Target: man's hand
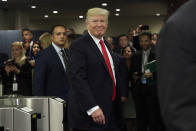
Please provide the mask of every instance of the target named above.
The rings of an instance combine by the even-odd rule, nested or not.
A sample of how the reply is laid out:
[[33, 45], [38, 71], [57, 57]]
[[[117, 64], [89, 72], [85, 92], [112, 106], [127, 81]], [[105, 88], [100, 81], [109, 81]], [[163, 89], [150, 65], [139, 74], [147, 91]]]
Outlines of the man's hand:
[[140, 79], [139, 75], [138, 77], [138, 72], [134, 72], [133, 77], [134, 80], [136, 81]]
[[128, 99], [126, 97], [122, 96], [121, 97], [121, 102], [126, 102]]
[[30, 65], [34, 67], [35, 65], [35, 60], [30, 60], [29, 63], [32, 64]]
[[152, 77], [152, 73], [150, 72], [148, 73], [146, 73], [142, 76], [148, 78]]
[[11, 66], [6, 65], [5, 68], [6, 73], [8, 74], [12, 71], [10, 67]]
[[13, 71], [18, 74], [20, 73], [20, 71], [16, 66], [12, 66], [12, 71]]
[[94, 122], [98, 124], [103, 124], [101, 125], [105, 124], [105, 117], [101, 109], [100, 108], [98, 109], [97, 110], [93, 112], [91, 116]]

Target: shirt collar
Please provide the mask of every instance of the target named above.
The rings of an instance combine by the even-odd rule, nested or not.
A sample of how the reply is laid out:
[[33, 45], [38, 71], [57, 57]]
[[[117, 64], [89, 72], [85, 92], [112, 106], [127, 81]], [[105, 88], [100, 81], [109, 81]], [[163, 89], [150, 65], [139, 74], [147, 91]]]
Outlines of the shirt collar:
[[149, 49], [145, 51], [143, 49], [143, 54], [148, 55], [150, 52], [151, 48], [149, 48]]
[[92, 35], [89, 31], [88, 29], [88, 32], [89, 34], [97, 45], [99, 44], [100, 40], [103, 40], [104, 42], [103, 37], [100, 39], [97, 38]]
[[52, 42], [52, 44], [57, 53], [61, 53], [61, 50], [65, 48], [61, 48], [57, 46], [57, 45]]

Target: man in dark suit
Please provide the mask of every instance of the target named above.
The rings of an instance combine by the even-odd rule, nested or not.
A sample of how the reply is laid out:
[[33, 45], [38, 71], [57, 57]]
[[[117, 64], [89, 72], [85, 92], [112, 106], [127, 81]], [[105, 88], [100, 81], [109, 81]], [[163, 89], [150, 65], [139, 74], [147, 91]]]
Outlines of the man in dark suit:
[[30, 29], [23, 29], [22, 31], [23, 45], [23, 46], [25, 50], [25, 54], [27, 57], [31, 57], [31, 53], [33, 42], [32, 38], [33, 40], [33, 35]]
[[56, 25], [52, 27], [52, 35], [51, 37], [52, 43], [49, 47], [38, 54], [39, 55], [36, 60], [35, 65], [34, 74], [33, 89], [34, 95], [39, 96], [55, 96], [59, 97], [64, 100], [67, 100], [68, 96], [69, 82], [67, 73], [68, 67], [66, 61], [64, 62], [63, 54], [62, 51], [65, 52], [64, 46], [67, 38], [66, 35], [66, 30], [64, 26], [62, 25]]
[[166, 131], [196, 131], [196, 126], [195, 122], [196, 120], [196, 94], [195, 96], [196, 88], [196, 81], [195, 77], [196, 71], [196, 32], [195, 27], [196, 17], [195, 15], [193, 15], [196, 10], [196, 0], [190, 0], [176, 11], [167, 21], [161, 31], [160, 36], [158, 40], [157, 46], [158, 46], [157, 52], [158, 56], [158, 89], [160, 101], [161, 111], [165, 126]]
[[118, 109], [119, 105], [117, 104], [121, 97], [119, 93], [120, 88], [123, 88], [123, 86], [120, 87], [120, 80], [118, 68], [116, 66], [116, 60], [113, 56], [105, 41], [103, 40], [103, 36], [106, 31], [108, 22], [108, 17], [109, 13], [107, 10], [100, 8], [93, 8], [88, 10], [86, 18], [86, 25], [88, 32], [78, 39], [72, 43], [70, 50], [70, 76], [72, 83], [69, 93], [68, 117], [70, 126], [75, 131], [119, 131], [120, 127], [119, 123], [120, 119], [117, 115], [119, 113]]
[[131, 78], [133, 93], [136, 109], [137, 131], [147, 131], [148, 127], [149, 127], [149, 131], [161, 131], [161, 125], [159, 109], [156, 83], [148, 83], [148, 81], [154, 81], [156, 78], [156, 74], [150, 71], [145, 70], [145, 65], [149, 62], [155, 60], [155, 53], [151, 48], [151, 33], [145, 32], [144, 32], [139, 35], [139, 41], [140, 45], [142, 48], [142, 50], [137, 52], [132, 56], [131, 61], [131, 69], [130, 67], [131, 73]]
[[[33, 94], [37, 96], [56, 96], [66, 101], [68, 101], [68, 92], [70, 85], [70, 84], [67, 72], [69, 67], [68, 62], [68, 52], [64, 47], [67, 39], [65, 26], [61, 25], [56, 25], [52, 27], [52, 35], [51, 37], [52, 43], [49, 47], [42, 51], [36, 59], [35, 62], [34, 76], [33, 87]], [[65, 128], [63, 129], [68, 130], [67, 123], [67, 114], [66, 109], [65, 107], [64, 120]]]

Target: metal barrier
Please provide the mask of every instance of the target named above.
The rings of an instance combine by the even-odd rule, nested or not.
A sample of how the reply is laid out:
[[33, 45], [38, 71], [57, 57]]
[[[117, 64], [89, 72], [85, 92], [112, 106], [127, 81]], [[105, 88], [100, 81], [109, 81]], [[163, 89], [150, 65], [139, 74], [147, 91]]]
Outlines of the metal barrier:
[[[5, 96], [0, 98], [0, 106], [3, 107], [13, 107], [19, 110], [21, 110], [22, 107], [25, 112], [25, 108], [27, 111], [31, 109], [33, 110], [28, 112], [31, 112], [39, 114], [39, 118], [41, 119], [37, 119], [37, 130], [35, 131], [63, 131], [64, 129], [63, 125], [64, 107], [66, 106], [66, 102], [63, 100], [59, 98], [55, 97], [22, 97], [24, 96], [16, 97], [11, 97]], [[21, 118], [20, 115], [17, 115], [16, 119], [23, 119], [25, 118]], [[5, 122], [5, 119], [2, 118], [0, 113], [0, 120]], [[2, 126], [0, 121], [0, 123], [0, 127]], [[24, 124], [23, 124], [23, 126], [28, 126]], [[27, 131], [32, 131], [30, 130], [24, 130]], [[13, 131], [18, 131], [14, 129]]]

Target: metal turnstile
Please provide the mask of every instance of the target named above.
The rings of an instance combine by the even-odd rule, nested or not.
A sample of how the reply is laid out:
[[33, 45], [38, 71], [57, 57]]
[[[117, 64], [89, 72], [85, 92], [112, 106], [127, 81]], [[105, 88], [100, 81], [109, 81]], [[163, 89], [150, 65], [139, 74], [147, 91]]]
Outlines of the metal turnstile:
[[[14, 106], [27, 107], [33, 110], [33, 112], [40, 114], [40, 119], [37, 119], [37, 131], [62, 131], [64, 130], [63, 121], [64, 111], [63, 111], [66, 105], [65, 101], [59, 98], [55, 97], [24, 97], [20, 96], [22, 97], [8, 97], [0, 98], [0, 105], [7, 106]], [[28, 131], [27, 129], [26, 131]]]
[[0, 126], [2, 131], [37, 131], [37, 114], [32, 112], [32, 109], [31, 109], [27, 107], [21, 107], [23, 108], [15, 107], [0, 107]]

